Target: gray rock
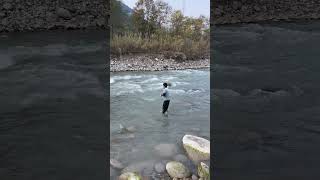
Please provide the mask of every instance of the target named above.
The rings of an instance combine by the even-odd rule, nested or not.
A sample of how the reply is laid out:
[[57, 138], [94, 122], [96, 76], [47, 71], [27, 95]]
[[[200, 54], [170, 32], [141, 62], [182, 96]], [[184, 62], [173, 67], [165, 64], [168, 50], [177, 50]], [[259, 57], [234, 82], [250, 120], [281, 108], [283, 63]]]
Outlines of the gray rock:
[[191, 175], [190, 171], [185, 167], [182, 163], [174, 161], [172, 161], [166, 164], [166, 169], [168, 173], [171, 176], [169, 177], [176, 178], [183, 178], [190, 177]]
[[136, 132], [137, 130], [135, 126], [131, 126], [126, 128], [129, 132]]
[[4, 3], [3, 5], [3, 9], [8, 10], [12, 10], [13, 8], [13, 6], [9, 3]]
[[165, 170], [165, 165], [163, 163], [159, 162], [160, 163], [156, 163], [154, 167], [155, 171], [158, 173], [164, 173], [166, 169]]
[[192, 176], [192, 180], [198, 180], [198, 177], [197, 176], [193, 174]]
[[124, 168], [123, 164], [119, 161], [115, 159], [110, 159], [110, 165], [115, 168], [118, 169], [123, 169]]
[[174, 144], [159, 144], [154, 147], [154, 150], [155, 154], [161, 157], [173, 157], [178, 151], [178, 147]]
[[209, 180], [210, 177], [209, 166], [208, 167], [205, 163], [201, 162], [200, 163], [199, 165], [198, 163], [198, 174], [200, 177], [206, 179], [204, 180]]
[[206, 139], [199, 137], [191, 135], [185, 135], [182, 140], [184, 149], [185, 149], [187, 153], [189, 158], [196, 164], [198, 164], [198, 162], [205, 160], [209, 160], [210, 158], [210, 141]]
[[2, 19], [1, 23], [3, 26], [7, 26], [8, 25], [8, 21], [7, 18], [3, 18], [5, 19]]
[[141, 180], [142, 179], [140, 175], [136, 173], [128, 172], [121, 174], [119, 178], [119, 180]]
[[5, 17], [7, 15], [3, 12], [0, 12], [0, 17]]
[[237, 1], [233, 1], [233, 4], [232, 5], [234, 10], [238, 10], [241, 6], [241, 3]]
[[149, 160], [147, 161], [139, 162], [137, 163], [133, 163], [128, 166], [122, 170], [122, 173], [129, 172], [136, 172], [140, 173], [144, 175], [151, 175], [153, 171], [155, 162], [154, 160]]
[[105, 18], [99, 18], [97, 21], [97, 25], [100, 26], [104, 26], [106, 23]]
[[66, 19], [71, 19], [71, 13], [66, 9], [62, 8], [58, 8], [56, 12], [58, 16], [63, 18]]
[[175, 156], [174, 159], [174, 160], [179, 162], [184, 163], [188, 161], [188, 159], [185, 155], [181, 154], [179, 154]]
[[259, 12], [261, 10], [259, 6], [257, 5], [255, 5], [254, 8], [255, 11]]

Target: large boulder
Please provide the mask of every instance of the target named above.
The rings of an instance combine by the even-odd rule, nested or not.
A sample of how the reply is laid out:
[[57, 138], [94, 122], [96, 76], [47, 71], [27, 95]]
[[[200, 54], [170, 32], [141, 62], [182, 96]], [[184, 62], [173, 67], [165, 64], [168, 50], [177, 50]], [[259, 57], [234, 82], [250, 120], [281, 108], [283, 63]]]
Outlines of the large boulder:
[[191, 135], [185, 135], [182, 140], [184, 149], [186, 150], [187, 154], [192, 161], [196, 164], [197, 164], [201, 161], [205, 161], [210, 159], [210, 141], [207, 140], [203, 138]]
[[191, 175], [190, 171], [185, 167], [182, 163], [174, 161], [171, 161], [166, 164], [166, 169], [171, 178], [183, 178], [190, 177]]
[[209, 168], [205, 163], [201, 162], [198, 164], [198, 169], [197, 167], [199, 177], [203, 178], [205, 180], [209, 180], [210, 178], [210, 172]]
[[178, 149], [177, 145], [173, 144], [169, 144], [163, 143], [165, 144], [160, 144], [155, 146], [154, 149], [155, 154], [161, 157], [166, 158], [172, 157], [177, 154], [178, 150]]
[[119, 178], [119, 180], [142, 180], [141, 176], [136, 173], [128, 172], [121, 174]]

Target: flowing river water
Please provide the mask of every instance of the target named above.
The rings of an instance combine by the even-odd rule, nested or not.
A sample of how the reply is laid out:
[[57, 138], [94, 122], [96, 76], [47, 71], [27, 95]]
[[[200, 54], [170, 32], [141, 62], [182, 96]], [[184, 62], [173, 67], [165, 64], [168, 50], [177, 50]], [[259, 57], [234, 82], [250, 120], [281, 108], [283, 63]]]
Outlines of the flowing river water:
[[[211, 57], [215, 60], [210, 76], [214, 83], [210, 103], [209, 70], [191, 70], [156, 72], [126, 72], [112, 73], [110, 80], [106, 78], [105, 64], [106, 58], [104, 32], [84, 32], [80, 31], [31, 33], [11, 33], [0, 36], [0, 163], [0, 175], [9, 179], [107, 179], [105, 172], [107, 147], [106, 124], [109, 118], [106, 97], [109, 92], [106, 88], [106, 82], [110, 81], [110, 103], [111, 107], [110, 136], [110, 157], [119, 159], [125, 164], [136, 163], [151, 159], [157, 159], [152, 150], [155, 145], [162, 143], [170, 143], [177, 144], [181, 151], [181, 137], [188, 133], [214, 139], [214, 175], [227, 179], [272, 179], [281, 178], [301, 179], [319, 177], [320, 126], [319, 122], [320, 114], [319, 58], [320, 24], [316, 21], [307, 23], [256, 24], [218, 27], [213, 30]], [[171, 81], [172, 101], [170, 105], [168, 117], [162, 117], [160, 112], [162, 103], [160, 95], [163, 80]], [[119, 134], [120, 124], [126, 127], [135, 126], [135, 133]], [[212, 134], [209, 131], [209, 124], [213, 124]], [[209, 109], [212, 105], [214, 110], [210, 116]], [[208, 121], [211, 115], [213, 121]]]
[[[183, 154], [182, 141], [182, 137], [186, 134], [194, 134], [209, 139], [210, 135], [210, 92], [209, 69], [203, 69], [199, 70], [186, 70], [174, 71], [152, 72], [130, 72], [112, 73], [110, 83], [111, 127], [110, 137], [111, 139], [111, 158], [117, 159], [126, 164], [130, 164], [139, 163], [150, 160], [162, 160], [154, 152], [154, 146], [168, 143], [175, 144], [180, 147], [179, 151]], [[169, 89], [171, 94], [171, 100], [167, 117], [162, 115], [161, 111], [163, 99], [159, 96], [162, 91], [162, 84], [165, 80], [171, 82]], [[120, 124], [126, 127], [134, 126], [136, 130], [133, 134], [119, 134]]]
[[106, 75], [106, 31], [61, 31], [6, 33], [0, 35], [0, 177], [7, 180], [18, 179], [107, 179], [106, 174], [107, 141], [106, 128], [108, 121], [108, 108], [106, 102], [107, 95], [105, 84], [107, 80]]
[[212, 98], [213, 113], [212, 130], [215, 148], [211, 150], [215, 154], [214, 165], [216, 179], [269, 179], [319, 179], [320, 121], [320, 87], [319, 83], [320, 71], [320, 63], [319, 59], [320, 25], [319, 21], [309, 21], [311, 22], [260, 24], [248, 24], [228, 26], [220, 26], [213, 29], [212, 36], [213, 49], [211, 51], [214, 64], [211, 79], [213, 83]]

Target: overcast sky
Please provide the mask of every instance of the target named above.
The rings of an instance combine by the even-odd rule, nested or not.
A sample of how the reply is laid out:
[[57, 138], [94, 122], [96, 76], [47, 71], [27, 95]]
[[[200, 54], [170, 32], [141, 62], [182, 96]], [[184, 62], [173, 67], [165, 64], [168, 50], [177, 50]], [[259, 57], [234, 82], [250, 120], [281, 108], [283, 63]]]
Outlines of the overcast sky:
[[[174, 10], [183, 10], [183, 1], [185, 5], [185, 9], [184, 13], [186, 16], [199, 17], [200, 15], [204, 15], [207, 17], [211, 16], [210, 15], [210, 0], [162, 0], [168, 3]], [[121, 0], [122, 2], [131, 8], [133, 8], [134, 7], [137, 0]]]

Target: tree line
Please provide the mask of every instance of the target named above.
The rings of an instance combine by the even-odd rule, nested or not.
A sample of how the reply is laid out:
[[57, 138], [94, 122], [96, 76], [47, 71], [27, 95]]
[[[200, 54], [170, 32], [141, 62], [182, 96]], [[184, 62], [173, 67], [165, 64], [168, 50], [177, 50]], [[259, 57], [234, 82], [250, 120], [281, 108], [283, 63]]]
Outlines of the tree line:
[[111, 16], [110, 20], [111, 30], [111, 54], [149, 53], [162, 53], [167, 52], [182, 53], [189, 59], [207, 58], [209, 55], [210, 42], [209, 19], [202, 15], [198, 17], [190, 17], [186, 16], [179, 10], [175, 10], [167, 3], [162, 0], [137, 0], [135, 6], [130, 14], [124, 10], [123, 5], [119, 0], [111, 0]]
[[161, 0], [137, 0], [135, 6], [131, 15], [123, 11], [123, 9], [120, 1], [116, 0], [111, 0], [111, 13], [112, 11], [110, 22], [111, 24], [112, 34], [117, 35], [125, 34], [126, 32], [130, 32], [137, 33], [144, 37], [167, 35], [181, 36], [187, 38], [196, 39], [209, 36], [209, 18], [202, 15], [196, 18], [192, 17], [185, 16], [180, 10], [173, 10], [171, 6], [168, 3]]

